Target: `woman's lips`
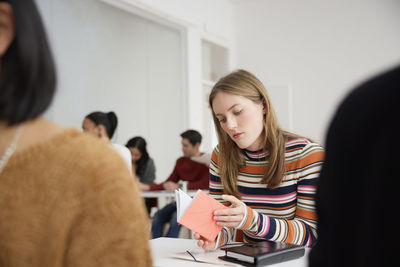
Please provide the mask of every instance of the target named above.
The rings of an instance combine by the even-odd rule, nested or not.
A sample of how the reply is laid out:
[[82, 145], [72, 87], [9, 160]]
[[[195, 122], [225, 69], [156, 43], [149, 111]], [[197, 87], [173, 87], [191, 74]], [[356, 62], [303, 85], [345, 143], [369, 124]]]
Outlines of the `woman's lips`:
[[237, 134], [233, 134], [233, 138], [237, 139], [238, 138], [243, 134], [241, 133], [235, 133]]

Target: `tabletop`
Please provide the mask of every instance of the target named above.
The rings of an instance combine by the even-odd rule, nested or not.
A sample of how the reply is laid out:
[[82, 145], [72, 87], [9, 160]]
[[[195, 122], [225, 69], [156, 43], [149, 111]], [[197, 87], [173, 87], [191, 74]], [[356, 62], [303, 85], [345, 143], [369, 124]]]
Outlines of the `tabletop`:
[[[153, 266], [159, 267], [174, 266], [175, 267], [184, 266], [241, 266], [218, 259], [218, 256], [222, 256], [226, 253], [220, 250], [209, 252], [205, 252], [197, 246], [197, 241], [193, 239], [170, 238], [163, 237], [150, 240], [150, 244], [152, 249], [153, 261]], [[280, 267], [306, 267], [308, 264], [307, 258], [310, 249], [306, 248], [305, 256], [298, 259], [276, 264], [269, 266]], [[187, 252], [188, 251], [194, 255], [197, 260], [201, 260], [210, 263], [195, 262]]]

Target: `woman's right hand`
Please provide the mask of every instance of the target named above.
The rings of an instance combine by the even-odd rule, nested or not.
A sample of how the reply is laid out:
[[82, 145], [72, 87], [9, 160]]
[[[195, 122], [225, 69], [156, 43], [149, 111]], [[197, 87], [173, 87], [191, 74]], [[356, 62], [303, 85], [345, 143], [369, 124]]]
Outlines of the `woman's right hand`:
[[143, 184], [145, 183], [138, 182], [139, 184], [139, 189], [142, 191], [149, 191], [150, 190], [150, 186], [147, 184]]
[[194, 233], [194, 239], [198, 240], [197, 245], [207, 251], [214, 250], [216, 246], [216, 240], [212, 241], [208, 240], [203, 237], [201, 237], [198, 233]]

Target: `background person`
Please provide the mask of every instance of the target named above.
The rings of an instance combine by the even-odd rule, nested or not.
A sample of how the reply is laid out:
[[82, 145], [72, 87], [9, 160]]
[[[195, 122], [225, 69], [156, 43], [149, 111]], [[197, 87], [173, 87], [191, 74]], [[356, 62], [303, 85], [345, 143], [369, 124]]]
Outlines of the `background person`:
[[111, 145], [116, 152], [122, 157], [128, 167], [130, 172], [132, 173], [132, 169], [131, 154], [129, 150], [125, 147], [121, 145], [111, 142], [111, 140], [117, 127], [118, 121], [116, 114], [112, 111], [107, 113], [98, 111], [86, 115], [82, 123], [82, 127], [83, 131], [99, 138], [106, 143]]
[[[155, 165], [153, 159], [149, 155], [147, 151], [147, 145], [146, 141], [143, 137], [137, 136], [132, 138], [127, 142], [126, 147], [130, 150], [132, 157], [132, 172], [135, 173], [140, 183], [147, 184], [153, 184], [155, 179]], [[145, 204], [149, 215], [151, 211], [151, 208], [157, 206], [157, 198], [145, 198]]]
[[146, 141], [143, 137], [137, 136], [132, 138], [127, 142], [125, 146], [130, 150], [132, 158], [132, 170], [135, 171], [137, 177], [141, 183], [148, 184], [153, 184], [155, 179], [155, 170], [156, 172], [154, 161], [149, 155], [147, 149], [147, 145]]
[[[164, 190], [173, 191], [179, 188], [178, 181], [188, 181], [187, 189], [191, 190], [202, 189], [208, 189], [210, 155], [199, 150], [202, 138], [201, 134], [197, 131], [193, 130], [187, 130], [181, 134], [182, 139], [181, 143], [184, 156], [177, 159], [173, 172], [166, 181], [160, 184], [155, 184], [147, 185], [141, 184], [141, 189], [145, 191], [150, 190]], [[153, 238], [162, 237], [164, 226], [168, 221], [170, 225], [166, 237], [178, 237], [181, 226], [177, 223], [176, 206], [176, 202], [167, 205], [158, 211], [154, 216], [152, 224], [152, 230]]]
[[56, 77], [55, 68], [42, 23], [34, 1], [29, 0], [0, 1], [0, 179], [0, 266], [61, 266], [152, 266], [147, 230], [148, 223], [138, 189], [121, 159], [115, 152], [108, 153], [109, 149], [105, 144], [74, 129], [66, 129], [42, 117], [43, 112], [49, 107], [55, 91]]
[[264, 86], [253, 74], [244, 70], [238, 70], [220, 79], [213, 88], [209, 98], [209, 102], [218, 136], [219, 143], [213, 152], [210, 167], [210, 194], [225, 204], [230, 204], [228, 209], [219, 210], [214, 212], [214, 218], [218, 225], [224, 226], [216, 240], [206, 240], [196, 233], [195, 238], [199, 240], [197, 244], [208, 251], [232, 241], [257, 242], [267, 240], [277, 241], [310, 246], [316, 241], [315, 189], [324, 154], [322, 147], [308, 139], [283, 130], [279, 126], [271, 103]]

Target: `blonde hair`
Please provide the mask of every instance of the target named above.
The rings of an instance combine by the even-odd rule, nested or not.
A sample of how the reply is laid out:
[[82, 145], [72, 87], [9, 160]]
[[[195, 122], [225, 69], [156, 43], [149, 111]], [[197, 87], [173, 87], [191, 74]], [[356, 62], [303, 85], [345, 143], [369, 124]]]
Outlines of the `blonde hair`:
[[299, 137], [296, 135], [283, 130], [279, 126], [276, 115], [265, 87], [259, 79], [248, 71], [242, 70], [237, 70], [220, 79], [215, 85], [212, 90], [209, 97], [209, 102], [212, 112], [214, 122], [218, 137], [219, 156], [218, 158], [219, 174], [226, 194], [233, 195], [240, 198], [237, 186], [237, 178], [239, 173], [239, 169], [245, 165], [245, 159], [241, 150], [225, 131], [222, 128], [219, 121], [215, 115], [212, 104], [215, 97], [219, 92], [224, 92], [245, 97], [257, 104], [263, 103], [265, 107], [264, 125], [263, 126], [264, 144], [263, 148], [269, 152], [268, 167], [260, 183], [266, 184], [268, 188], [276, 188], [280, 183], [285, 174], [285, 143], [289, 137]]

